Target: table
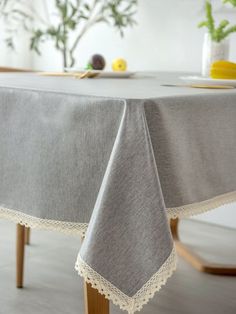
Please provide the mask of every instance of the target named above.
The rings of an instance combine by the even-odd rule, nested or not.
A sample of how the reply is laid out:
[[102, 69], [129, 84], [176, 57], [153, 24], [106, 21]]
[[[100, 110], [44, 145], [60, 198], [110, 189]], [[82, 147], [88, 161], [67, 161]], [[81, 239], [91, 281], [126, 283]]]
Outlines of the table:
[[171, 276], [176, 267], [176, 254], [169, 226], [169, 218], [186, 217], [206, 211], [236, 200], [236, 178], [234, 174], [236, 166], [236, 90], [208, 90], [183, 87], [164, 87], [160, 85], [179, 83], [176, 73], [149, 73], [130, 79], [99, 79], [77, 80], [70, 78], [41, 77], [35, 74], [0, 74], [0, 216], [29, 227], [45, 228], [79, 235], [85, 237], [76, 262], [76, 269], [83, 278], [107, 298], [131, 314], [141, 309]]

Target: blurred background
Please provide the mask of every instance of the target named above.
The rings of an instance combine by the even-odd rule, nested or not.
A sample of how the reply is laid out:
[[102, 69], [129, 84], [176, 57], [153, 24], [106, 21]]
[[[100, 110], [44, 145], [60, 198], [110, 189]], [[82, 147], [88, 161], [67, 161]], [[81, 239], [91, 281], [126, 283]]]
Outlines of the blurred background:
[[[205, 30], [197, 27], [198, 23], [202, 20], [204, 13], [204, 0], [139, 0], [138, 13], [136, 17], [138, 24], [132, 28], [127, 28], [124, 38], [121, 38], [116, 30], [104, 24], [99, 24], [95, 27], [89, 30], [78, 46], [76, 53], [78, 66], [84, 66], [92, 54], [97, 53], [104, 55], [109, 63], [115, 58], [121, 56], [128, 60], [129, 70], [156, 70], [200, 72], [201, 66], [202, 44]], [[26, 33], [22, 30], [16, 41], [16, 46], [15, 51], [9, 51], [4, 42], [5, 36], [3, 21], [1, 21], [0, 44], [0, 65], [7, 65], [11, 64], [12, 66], [45, 70], [56, 70], [61, 67], [61, 56], [54, 48], [53, 44], [48, 42], [42, 45], [42, 55], [40, 56], [33, 52], [29, 51], [29, 39]], [[223, 5], [221, 0], [213, 0], [215, 11], [215, 17], [221, 19], [223, 15], [232, 22], [236, 23], [236, 11], [229, 6]], [[34, 6], [38, 13], [45, 17], [45, 11], [43, 2], [46, 1], [48, 6], [52, 6], [54, 1], [41, 0], [33, 0]], [[231, 43], [231, 60], [236, 62], [236, 34], [230, 37]], [[53, 19], [54, 15], [49, 18]]]

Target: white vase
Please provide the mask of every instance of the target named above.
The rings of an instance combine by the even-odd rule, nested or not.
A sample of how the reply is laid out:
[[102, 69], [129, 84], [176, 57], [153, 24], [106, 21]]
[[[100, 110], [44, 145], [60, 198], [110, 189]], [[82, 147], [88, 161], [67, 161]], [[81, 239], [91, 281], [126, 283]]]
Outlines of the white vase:
[[223, 40], [219, 42], [212, 41], [211, 37], [209, 33], [206, 33], [204, 39], [202, 57], [202, 76], [207, 77], [209, 77], [211, 64], [215, 61], [220, 60], [228, 60], [229, 58], [229, 40], [227, 39]]

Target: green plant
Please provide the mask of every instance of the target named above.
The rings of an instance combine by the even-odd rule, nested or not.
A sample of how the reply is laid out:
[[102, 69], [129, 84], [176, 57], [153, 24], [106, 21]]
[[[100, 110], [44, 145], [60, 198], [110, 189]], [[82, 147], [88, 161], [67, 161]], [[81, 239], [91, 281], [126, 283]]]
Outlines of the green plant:
[[[205, 1], [205, 7], [206, 19], [199, 24], [198, 27], [205, 27], [207, 28], [212, 40], [219, 43], [227, 37], [232, 33], [236, 32], [236, 25], [230, 26], [230, 22], [227, 20], [222, 20], [217, 27], [215, 24], [215, 19], [214, 19], [212, 10], [212, 6], [209, 0]], [[236, 0], [226, 0], [223, 2], [236, 2]]]
[[223, 3], [229, 3], [233, 6], [236, 7], [236, 0], [223, 0]]
[[[50, 15], [46, 0], [40, 0], [44, 7], [44, 14], [41, 15], [34, 7], [33, 1], [21, 0], [0, 0], [0, 5], [1, 15], [5, 20], [7, 27], [8, 36], [6, 40], [7, 45], [13, 49], [15, 45], [14, 40], [21, 31], [27, 31], [30, 35], [30, 49], [41, 55], [41, 44], [49, 40], [53, 41], [56, 49], [61, 53], [63, 61], [63, 67], [72, 67], [76, 62], [75, 54], [78, 44], [87, 32], [95, 25], [103, 22], [118, 30], [123, 37], [125, 28], [137, 24], [134, 17], [136, 13], [138, 0], [54, 0], [54, 11]], [[50, 20], [53, 15], [53, 22]]]

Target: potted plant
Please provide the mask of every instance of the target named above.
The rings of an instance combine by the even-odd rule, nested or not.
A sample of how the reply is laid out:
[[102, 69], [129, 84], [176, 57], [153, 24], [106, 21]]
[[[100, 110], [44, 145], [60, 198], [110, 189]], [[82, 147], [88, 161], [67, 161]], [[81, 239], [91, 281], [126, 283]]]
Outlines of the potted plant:
[[[77, 52], [77, 48], [81, 40], [91, 28], [100, 23], [105, 23], [118, 30], [121, 36], [124, 36], [124, 31], [127, 27], [135, 25], [136, 22], [134, 18], [136, 12], [138, 0], [54, 0], [54, 10], [50, 15], [47, 1], [41, 0], [44, 5], [45, 14], [40, 14], [35, 7], [33, 1], [15, 0], [0, 0], [0, 5], [1, 15], [5, 20], [7, 27], [8, 36], [5, 41], [10, 48], [15, 48], [14, 40], [18, 34], [24, 30], [30, 34], [30, 49], [34, 51], [39, 55], [41, 54], [41, 45], [46, 41], [52, 41], [56, 49], [61, 55], [63, 64], [63, 68], [75, 66]], [[53, 15], [53, 22], [51, 18]]]
[[[213, 12], [212, 5], [209, 0], [205, 1], [205, 10], [206, 16], [205, 20], [201, 22], [198, 26], [200, 27], [206, 27], [208, 31], [205, 35], [204, 40], [203, 48], [202, 65], [202, 76], [209, 76], [210, 67], [213, 62], [219, 60], [229, 60], [229, 35], [236, 32], [236, 25], [231, 26], [229, 20], [222, 20], [217, 27], [215, 20], [213, 16]], [[228, 2], [235, 3], [236, 7], [236, 0], [225, 0], [224, 3]]]

